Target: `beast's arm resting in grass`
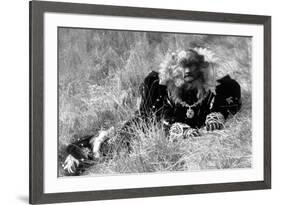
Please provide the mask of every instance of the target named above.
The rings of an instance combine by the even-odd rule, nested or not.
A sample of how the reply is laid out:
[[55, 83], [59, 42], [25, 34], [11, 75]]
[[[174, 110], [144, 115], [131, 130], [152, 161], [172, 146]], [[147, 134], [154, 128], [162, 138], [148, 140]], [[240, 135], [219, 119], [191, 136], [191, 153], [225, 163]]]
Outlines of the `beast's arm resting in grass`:
[[108, 149], [109, 148], [105, 146], [110, 146], [109, 143], [106, 143], [115, 132], [115, 131], [114, 127], [112, 127], [107, 130], [100, 130], [97, 135], [93, 135], [85, 136], [81, 138], [78, 138], [78, 140], [68, 145], [66, 150], [68, 154], [65, 161], [63, 165], [64, 170], [65, 170], [70, 174], [77, 175], [75, 174], [80, 174], [86, 169], [94, 164], [98, 161], [100, 157], [106, 153], [106, 149]]
[[80, 173], [88, 167], [93, 163], [93, 150], [92, 152], [93, 145], [91, 142], [91, 138], [92, 140], [94, 136], [90, 135], [89, 136], [85, 136], [82, 138], [78, 138], [75, 142], [68, 145], [66, 150], [68, 155], [67, 156], [62, 166], [64, 170], [70, 174], [76, 175]]
[[214, 96], [213, 103], [211, 103], [210, 112], [206, 117], [205, 123], [207, 131], [212, 131], [218, 129], [223, 129], [224, 127], [225, 121], [228, 117], [229, 115], [233, 115], [237, 113], [240, 109], [242, 104], [241, 101], [241, 89], [239, 84], [233, 79], [228, 75], [226, 75], [226, 76], [218, 80], [217, 79], [218, 84], [216, 87], [216, 95]]

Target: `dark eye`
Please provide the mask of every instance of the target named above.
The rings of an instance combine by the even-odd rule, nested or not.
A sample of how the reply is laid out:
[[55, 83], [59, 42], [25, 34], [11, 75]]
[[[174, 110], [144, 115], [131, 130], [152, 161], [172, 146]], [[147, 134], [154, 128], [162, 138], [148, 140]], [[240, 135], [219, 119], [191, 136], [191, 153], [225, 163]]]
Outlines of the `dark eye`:
[[182, 61], [181, 59], [180, 66], [184, 68], [191, 66], [190, 65], [190, 64], [187, 59], [183, 59]]
[[190, 66], [190, 70], [195, 71], [197, 67], [197, 66], [193, 64], [193, 65]]

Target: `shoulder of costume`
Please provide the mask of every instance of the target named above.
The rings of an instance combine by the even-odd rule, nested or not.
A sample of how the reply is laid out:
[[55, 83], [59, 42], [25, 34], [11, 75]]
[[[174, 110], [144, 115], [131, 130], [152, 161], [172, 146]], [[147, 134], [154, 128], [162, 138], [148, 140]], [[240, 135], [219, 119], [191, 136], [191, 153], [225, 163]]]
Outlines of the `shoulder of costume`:
[[219, 79], [217, 79], [217, 83], [218, 83], [217, 87], [221, 85], [221, 86], [226, 85], [231, 85], [239, 87], [238, 86], [240, 87], [239, 83], [234, 79], [229, 76], [231, 75], [225, 75], [225, 76]]
[[146, 85], [153, 85], [151, 84], [156, 85], [160, 87], [164, 87], [163, 88], [167, 86], [163, 85], [160, 85], [159, 82], [159, 72], [155, 71], [152, 71], [145, 77], [144, 82]]

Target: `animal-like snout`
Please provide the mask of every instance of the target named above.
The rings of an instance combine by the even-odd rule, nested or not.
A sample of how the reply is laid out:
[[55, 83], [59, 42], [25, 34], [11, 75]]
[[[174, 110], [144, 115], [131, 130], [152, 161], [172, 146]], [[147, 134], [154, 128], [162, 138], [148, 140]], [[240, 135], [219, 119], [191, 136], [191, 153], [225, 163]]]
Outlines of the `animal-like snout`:
[[191, 77], [193, 77], [194, 71], [190, 68], [188, 67], [184, 69], [184, 78]]
[[185, 68], [184, 73], [185, 78], [186, 76], [190, 76], [191, 74], [191, 70], [189, 68]]

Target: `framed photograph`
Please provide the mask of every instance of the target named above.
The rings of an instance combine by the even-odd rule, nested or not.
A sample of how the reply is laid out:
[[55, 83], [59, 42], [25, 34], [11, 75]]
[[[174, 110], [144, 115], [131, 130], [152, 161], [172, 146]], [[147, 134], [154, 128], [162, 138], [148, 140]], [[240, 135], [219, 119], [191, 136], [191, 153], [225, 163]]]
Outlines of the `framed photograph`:
[[30, 203], [35, 204], [159, 196], [264, 189], [271, 189], [271, 17], [255, 15], [128, 7], [67, 3], [30, 1]]

